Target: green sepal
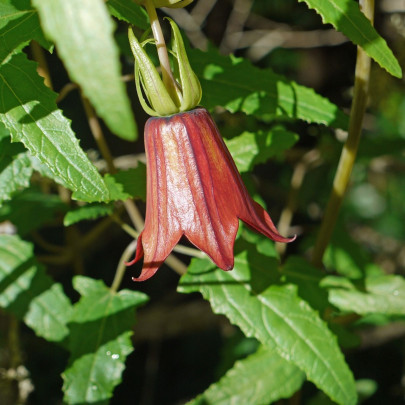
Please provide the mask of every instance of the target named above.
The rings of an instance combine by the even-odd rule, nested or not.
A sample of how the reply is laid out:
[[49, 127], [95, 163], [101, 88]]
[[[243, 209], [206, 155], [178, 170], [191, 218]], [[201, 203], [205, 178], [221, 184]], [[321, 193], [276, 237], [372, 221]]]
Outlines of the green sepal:
[[152, 116], [166, 116], [190, 110], [196, 107], [200, 102], [202, 95], [201, 85], [196, 75], [190, 65], [181, 34], [179, 29], [174, 21], [168, 18], [173, 32], [173, 43], [172, 50], [168, 50], [173, 56], [177, 63], [178, 79], [180, 81], [179, 90], [176, 94], [172, 94], [171, 90], [166, 87], [160, 75], [144, 49], [145, 45], [153, 41], [153, 39], [149, 39], [140, 43], [134, 34], [131, 28], [129, 28], [128, 35], [131, 48], [135, 58], [135, 82], [138, 95], [141, 104], [146, 113]]
[[[143, 107], [147, 113], [153, 116], [164, 116], [173, 114], [180, 111], [173, 101], [164, 85], [162, 80], [158, 72], [134, 34], [130, 27], [128, 31], [128, 36], [131, 49], [136, 61], [135, 66], [135, 80], [137, 87], [138, 96]], [[141, 76], [143, 88], [151, 105], [151, 109], [146, 103], [142, 95], [142, 91], [140, 87], [140, 78]]]
[[181, 34], [179, 29], [175, 22], [171, 19], [167, 18], [171, 25], [173, 32], [173, 51], [177, 60], [182, 91], [182, 96], [180, 108], [180, 111], [187, 111], [197, 106], [202, 98], [202, 91], [200, 83], [196, 75], [190, 65]]

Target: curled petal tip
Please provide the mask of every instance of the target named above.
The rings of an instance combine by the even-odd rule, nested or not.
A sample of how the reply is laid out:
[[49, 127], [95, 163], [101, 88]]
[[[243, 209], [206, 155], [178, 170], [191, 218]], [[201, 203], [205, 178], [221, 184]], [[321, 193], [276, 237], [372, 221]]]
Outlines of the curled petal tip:
[[132, 280], [135, 282], [139, 282], [148, 280], [150, 278], [157, 272], [158, 268], [159, 267], [154, 267], [156, 268], [144, 268], [141, 273], [139, 277], [132, 277]]

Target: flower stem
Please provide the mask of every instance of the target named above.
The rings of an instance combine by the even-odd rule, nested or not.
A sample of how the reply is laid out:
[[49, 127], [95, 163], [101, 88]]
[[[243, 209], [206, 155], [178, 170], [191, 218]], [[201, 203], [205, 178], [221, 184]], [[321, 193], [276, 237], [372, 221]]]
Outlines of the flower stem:
[[[312, 257], [312, 263], [317, 267], [321, 267], [323, 256], [331, 238], [345, 193], [347, 189], [351, 174], [357, 154], [359, 144], [362, 130], [362, 125], [367, 103], [371, 61], [362, 48], [358, 47], [355, 74], [354, 93], [350, 115], [348, 137], [343, 148], [333, 184], [333, 188], [327, 205], [321, 227], [317, 237]], [[364, 13], [369, 20], [373, 23], [374, 9], [374, 0], [360, 0], [360, 5]]]
[[152, 32], [156, 42], [156, 46], [157, 50], [162, 73], [162, 79], [165, 86], [169, 93], [172, 97], [173, 101], [178, 100], [177, 92], [178, 88], [178, 84], [173, 76], [170, 65], [170, 62], [166, 45], [165, 41], [159, 20], [157, 15], [155, 6], [152, 0], [145, 0], [144, 5], [148, 14], [151, 26]]

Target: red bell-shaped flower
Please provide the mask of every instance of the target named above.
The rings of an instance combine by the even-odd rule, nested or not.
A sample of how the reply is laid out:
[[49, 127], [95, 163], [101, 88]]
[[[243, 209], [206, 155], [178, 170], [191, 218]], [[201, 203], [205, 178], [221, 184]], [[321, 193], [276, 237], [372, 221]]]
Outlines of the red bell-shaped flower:
[[145, 146], [147, 161], [147, 201], [145, 227], [138, 240], [135, 258], [129, 265], [135, 263], [144, 256], [142, 274], [134, 281], [143, 281], [153, 276], [183, 235], [193, 244], [208, 255], [219, 268], [230, 271], [234, 265], [234, 243], [240, 219], [252, 228], [273, 240], [279, 242], [292, 242], [295, 238], [285, 238], [279, 234], [267, 212], [250, 197], [232, 158], [218, 131], [216, 126], [208, 112], [203, 108], [196, 109], [166, 117], [149, 118], [145, 126]]

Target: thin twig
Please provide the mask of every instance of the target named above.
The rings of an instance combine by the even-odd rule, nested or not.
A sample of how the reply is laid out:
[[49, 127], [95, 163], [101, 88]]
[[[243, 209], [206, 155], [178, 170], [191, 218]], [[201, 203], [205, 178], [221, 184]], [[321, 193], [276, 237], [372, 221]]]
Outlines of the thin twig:
[[108, 170], [111, 173], [115, 173], [116, 169], [114, 165], [113, 158], [110, 151], [104, 136], [102, 128], [96, 115], [94, 109], [87, 98], [82, 94], [81, 97], [86, 116], [93, 136], [96, 142], [100, 152], [107, 164]]
[[136, 248], [137, 241], [133, 240], [126, 248], [123, 253], [119, 261], [115, 274], [114, 279], [111, 285], [110, 289], [113, 293], [117, 292], [119, 287], [121, 283], [127, 267], [126, 266], [126, 262], [128, 262], [133, 253]]
[[[316, 163], [320, 161], [320, 155], [318, 150], [314, 149], [307, 152], [303, 156], [295, 166], [291, 180], [291, 185], [286, 205], [281, 214], [277, 228], [281, 235], [288, 235], [293, 215], [297, 208], [299, 192], [302, 186], [304, 178], [309, 168], [313, 167]], [[285, 253], [286, 247], [286, 243], [276, 243], [276, 249], [281, 256]]]

